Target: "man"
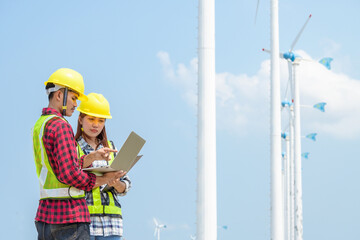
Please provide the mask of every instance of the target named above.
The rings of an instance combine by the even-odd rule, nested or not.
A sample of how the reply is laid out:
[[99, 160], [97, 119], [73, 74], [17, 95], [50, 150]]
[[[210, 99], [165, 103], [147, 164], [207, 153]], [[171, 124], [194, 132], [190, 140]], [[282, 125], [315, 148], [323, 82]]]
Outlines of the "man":
[[40, 200], [35, 220], [35, 224], [38, 232], [38, 240], [59, 239], [90, 239], [89, 232], [89, 226], [90, 218], [85, 199], [85, 191], [90, 191], [94, 188], [106, 184], [111, 183], [117, 179], [125, 175], [123, 171], [107, 173], [102, 176], [96, 176], [91, 173], [86, 173], [81, 170], [83, 162], [103, 159], [110, 160], [110, 152], [117, 151], [109, 148], [103, 148], [88, 155], [85, 155], [79, 159], [77, 158], [76, 145], [72, 128], [64, 118], [66, 116], [70, 117], [77, 106], [77, 99], [82, 100], [86, 99], [84, 92], [84, 85], [82, 76], [77, 72], [71, 69], [63, 68], [54, 72], [45, 83], [49, 101], [48, 107], [43, 109], [42, 114], [33, 129], [33, 146], [37, 175], [39, 179], [40, 187]]

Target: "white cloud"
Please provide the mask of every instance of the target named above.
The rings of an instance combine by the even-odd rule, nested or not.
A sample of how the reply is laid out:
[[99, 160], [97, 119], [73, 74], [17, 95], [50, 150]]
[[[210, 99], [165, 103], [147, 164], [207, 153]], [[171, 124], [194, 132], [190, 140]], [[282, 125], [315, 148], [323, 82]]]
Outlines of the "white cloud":
[[[360, 81], [345, 75], [328, 70], [323, 66], [314, 61], [312, 62], [302, 61], [298, 69], [298, 78], [300, 82], [301, 96], [301, 104], [313, 105], [318, 102], [327, 102], [326, 113], [323, 113], [314, 109], [306, 108], [302, 109], [301, 113], [303, 132], [317, 132], [323, 134], [328, 134], [334, 137], [349, 138], [354, 138], [360, 136], [360, 124], [358, 124], [360, 117]], [[269, 89], [270, 61], [267, 60], [261, 63], [259, 70], [255, 75], [251, 76], [244, 74], [235, 75], [227, 72], [216, 74], [217, 108], [217, 125], [219, 129], [225, 130], [239, 134], [248, 134], [254, 131], [263, 131], [269, 129]], [[163, 67], [165, 78], [179, 88], [183, 98], [191, 107], [195, 108], [197, 99], [196, 91], [197, 69], [197, 59], [193, 59], [188, 66], [179, 63], [175, 71], [167, 52], [159, 52], [158, 56]], [[286, 61], [281, 61], [282, 89], [285, 89], [288, 76], [288, 67]], [[305, 51], [297, 51], [303, 58], [312, 59]]]
[[195, 109], [197, 104], [197, 91], [196, 87], [197, 73], [197, 59], [195, 58], [191, 60], [189, 66], [185, 66], [184, 64], [178, 64], [176, 71], [170, 60], [169, 54], [166, 52], [158, 52], [157, 56], [159, 59], [162, 65], [165, 78], [181, 90], [181, 95], [184, 100], [191, 106]]
[[[308, 111], [303, 110], [305, 119], [304, 120], [312, 127], [320, 132], [324, 132], [337, 137], [346, 138], [354, 138], [360, 136], [360, 126], [358, 123], [360, 119], [360, 81], [341, 73], [337, 73], [328, 70], [321, 65], [309, 62], [303, 62], [300, 67], [299, 74], [301, 93], [301, 102], [314, 103], [322, 101], [327, 102], [326, 113], [322, 116], [318, 118]], [[308, 58], [312, 58], [303, 51], [298, 51], [302, 56]]]

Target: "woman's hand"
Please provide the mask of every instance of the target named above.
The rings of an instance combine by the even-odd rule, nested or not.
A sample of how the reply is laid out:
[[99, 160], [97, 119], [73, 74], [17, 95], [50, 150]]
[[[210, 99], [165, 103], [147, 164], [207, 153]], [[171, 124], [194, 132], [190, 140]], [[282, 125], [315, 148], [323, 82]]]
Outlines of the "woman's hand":
[[109, 161], [111, 160], [110, 153], [113, 152], [117, 152], [117, 150], [109, 148], [105, 148], [107, 147], [103, 148], [102, 148], [89, 154], [90, 156], [90, 154], [94, 154], [94, 158], [96, 158], [93, 160], [104, 160]]
[[84, 157], [84, 162], [83, 166], [86, 167], [90, 166], [95, 160], [104, 160], [109, 161], [111, 160], [110, 153], [112, 152], [116, 152], [118, 151], [110, 148], [101, 148], [100, 150], [94, 151], [90, 153]]

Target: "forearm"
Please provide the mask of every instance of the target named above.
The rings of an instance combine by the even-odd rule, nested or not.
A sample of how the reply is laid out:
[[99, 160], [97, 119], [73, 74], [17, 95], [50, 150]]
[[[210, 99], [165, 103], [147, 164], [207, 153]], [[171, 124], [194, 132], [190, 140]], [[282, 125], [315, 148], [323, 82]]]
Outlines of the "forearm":
[[88, 167], [96, 160], [94, 156], [94, 153], [89, 153], [91, 154], [85, 155], [85, 157], [83, 159], [83, 168], [87, 168]]
[[[94, 184], [95, 184], [96, 176], [93, 174], [82, 171], [80, 167], [75, 160], [69, 161], [59, 160], [61, 161], [57, 161], [57, 166], [53, 168], [55, 174], [59, 181], [63, 183], [74, 187], [82, 190], [89, 191], [92, 189]], [[71, 157], [68, 158], [71, 159]]]

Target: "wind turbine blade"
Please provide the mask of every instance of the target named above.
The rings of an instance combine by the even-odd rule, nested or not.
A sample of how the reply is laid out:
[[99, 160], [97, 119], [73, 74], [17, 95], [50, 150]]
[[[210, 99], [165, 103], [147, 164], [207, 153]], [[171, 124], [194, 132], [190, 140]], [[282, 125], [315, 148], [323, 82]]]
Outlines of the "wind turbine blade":
[[317, 133], [311, 133], [305, 136], [305, 137], [311, 140], [316, 141], [316, 139]]
[[325, 107], [326, 103], [325, 102], [322, 102], [315, 104], [313, 107], [323, 112], [325, 112]]
[[296, 44], [305, 28], [307, 24], [312, 16], [311, 13], [308, 18], [298, 34], [293, 42], [289, 51], [292, 52]]
[[305, 159], [309, 159], [309, 154], [311, 153], [308, 152], [304, 152], [306, 153], [302, 153], [301, 156]]
[[256, 24], [257, 17], [259, 5], [260, 0], [257, 1], [256, 12], [254, 22], [255, 26]]
[[269, 53], [271, 53], [271, 51], [267, 49], [263, 48], [262, 51]]
[[[271, 50], [263, 48], [262, 51], [263, 51], [267, 53], [271, 54]], [[283, 59], [284, 59], [284, 54], [283, 53], [279, 53], [279, 57]]]
[[154, 222], [156, 226], [157, 228], [159, 224], [158, 223], [156, 219], [154, 218], [153, 219]]
[[323, 65], [328, 69], [330, 70], [331, 69], [331, 65], [330, 64], [332, 60], [333, 62], [333, 58], [328, 57], [324, 57], [326, 58], [321, 58], [323, 59], [319, 60], [319, 63]]
[[301, 58], [301, 61], [312, 62], [317, 62], [311, 59]]
[[156, 236], [158, 229], [156, 226], [154, 233], [154, 236]]
[[[270, 54], [271, 52], [271, 50], [263, 48], [262, 51], [266, 52]], [[283, 54], [281, 52], [279, 55], [280, 58], [284, 58]]]

